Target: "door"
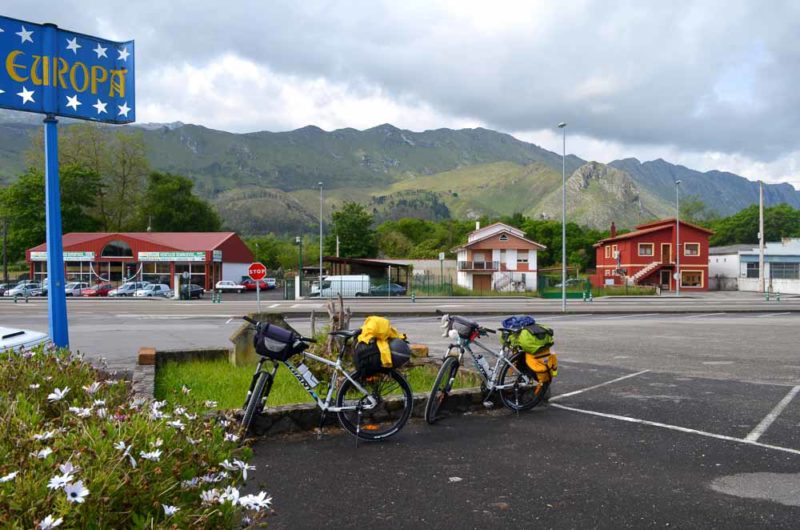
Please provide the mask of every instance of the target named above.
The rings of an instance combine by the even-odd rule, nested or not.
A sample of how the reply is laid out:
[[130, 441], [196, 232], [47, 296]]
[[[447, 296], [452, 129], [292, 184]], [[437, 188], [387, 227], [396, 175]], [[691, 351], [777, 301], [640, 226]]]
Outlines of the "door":
[[473, 291], [480, 292], [489, 292], [491, 289], [491, 275], [487, 274], [474, 274], [473, 277]]
[[672, 263], [671, 254], [671, 250], [672, 246], [671, 243], [661, 243], [661, 263]]
[[670, 288], [670, 270], [660, 270], [660, 284], [662, 289], [669, 290]]

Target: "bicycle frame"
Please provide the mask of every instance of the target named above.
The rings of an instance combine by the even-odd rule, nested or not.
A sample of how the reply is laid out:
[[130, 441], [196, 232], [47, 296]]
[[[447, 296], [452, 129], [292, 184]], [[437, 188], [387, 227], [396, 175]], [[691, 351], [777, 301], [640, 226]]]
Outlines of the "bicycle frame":
[[[469, 353], [472, 358], [473, 363], [485, 384], [489, 394], [496, 390], [501, 390], [514, 387], [514, 383], [504, 385], [498, 384], [497, 380], [499, 376], [501, 364], [504, 363], [517, 370], [507, 358], [505, 352], [505, 347], [501, 347], [500, 351], [496, 352], [490, 349], [477, 340], [472, 340], [459, 338], [459, 344], [450, 344], [445, 357], [449, 356], [451, 352], [454, 348], [459, 348], [459, 353], [458, 360], [461, 365], [463, 361], [463, 356], [465, 352]], [[485, 352], [490, 354], [496, 358], [495, 365], [491, 369], [491, 375], [487, 373], [483, 367], [478, 363], [476, 355], [471, 346], [473, 343]], [[522, 372], [520, 372], [526, 385], [530, 382], [527, 375]]]

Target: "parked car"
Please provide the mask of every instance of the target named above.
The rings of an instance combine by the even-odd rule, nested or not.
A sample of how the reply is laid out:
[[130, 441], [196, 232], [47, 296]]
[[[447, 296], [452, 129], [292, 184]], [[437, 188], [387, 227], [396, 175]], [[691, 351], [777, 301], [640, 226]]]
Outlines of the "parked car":
[[389, 284], [380, 284], [370, 287], [368, 294], [362, 293], [356, 293], [356, 296], [401, 296], [406, 294], [406, 288], [401, 285], [394, 283]]
[[0, 284], [0, 296], [2, 296], [5, 292], [7, 290], [13, 287], [13, 285], [11, 284]]
[[183, 286], [182, 289], [189, 288], [189, 298], [195, 298], [199, 299], [202, 298], [205, 291], [203, 287], [195, 284], [190, 284], [187, 286]]
[[83, 290], [82, 296], [87, 297], [107, 297], [112, 289], [113, 291], [113, 285], [109, 283], [103, 283], [101, 284], [97, 284], [93, 286]]
[[45, 333], [21, 329], [0, 327], [0, 352], [22, 348], [28, 349], [40, 344], [49, 342], [49, 336]]
[[242, 283], [246, 290], [250, 291], [251, 290], [256, 290], [257, 283], [260, 290], [263, 291], [269, 289], [265, 280], [261, 280], [257, 282], [251, 279], [245, 279]]
[[231, 291], [235, 292], [242, 293], [247, 289], [243, 284], [232, 281], [225, 280], [217, 282], [215, 288], [219, 291]]
[[361, 275], [338, 275], [324, 276], [320, 286], [320, 282], [316, 281], [312, 283], [309, 295], [311, 297], [316, 297], [331, 298], [341, 294], [343, 297], [362, 296], [368, 296], [368, 292], [370, 288], [370, 279], [368, 275], [363, 274]]
[[146, 286], [150, 285], [150, 282], [127, 282], [115, 289], [114, 289], [108, 293], [108, 296], [113, 297], [129, 297], [134, 296], [135, 292], [140, 289], [144, 289]]
[[82, 296], [84, 290], [89, 289], [89, 284], [85, 282], [70, 282], [65, 285], [65, 292], [66, 296]]
[[264, 280], [267, 286], [267, 289], [274, 289], [277, 287], [277, 283], [275, 278], [265, 278]]
[[150, 284], [145, 287], [136, 291], [134, 295], [136, 297], [168, 297], [172, 296], [172, 292], [168, 284]]
[[9, 296], [13, 297], [15, 296], [26, 297], [35, 296], [37, 292], [41, 293], [41, 284], [34, 282], [28, 282], [26, 281], [4, 292], [4, 296]]

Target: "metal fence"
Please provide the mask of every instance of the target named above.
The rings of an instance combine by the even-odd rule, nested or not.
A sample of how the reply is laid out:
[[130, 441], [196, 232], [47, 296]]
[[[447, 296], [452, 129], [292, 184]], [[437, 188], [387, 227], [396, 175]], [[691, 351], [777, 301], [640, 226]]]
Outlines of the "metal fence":
[[[300, 298], [308, 298], [334, 299], [340, 296], [344, 298], [359, 298], [363, 297], [382, 298], [395, 298], [425, 296], [452, 296], [454, 290], [453, 279], [427, 275], [415, 277], [410, 280], [408, 285], [390, 282], [386, 278], [342, 279], [323, 280], [321, 289], [318, 279], [303, 279], [300, 284]], [[296, 279], [287, 279], [283, 291], [285, 300], [292, 300], [296, 298]]]

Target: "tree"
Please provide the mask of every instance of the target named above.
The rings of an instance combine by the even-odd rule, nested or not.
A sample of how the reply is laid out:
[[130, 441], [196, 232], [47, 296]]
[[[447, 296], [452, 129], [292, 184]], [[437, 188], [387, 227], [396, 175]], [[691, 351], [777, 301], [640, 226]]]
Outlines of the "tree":
[[[104, 231], [122, 231], [128, 229], [135, 221], [137, 208], [149, 169], [142, 132], [125, 129], [116, 129], [92, 123], [80, 123], [60, 128], [59, 151], [59, 164], [81, 167], [93, 172], [100, 177], [94, 188], [87, 188], [84, 193], [96, 195], [92, 214], [100, 223], [100, 229]], [[37, 132], [33, 137], [32, 146], [25, 156], [30, 167], [44, 171], [43, 136]]]
[[710, 208], [696, 195], [691, 195], [681, 200], [680, 205], [680, 216], [682, 220], [703, 226], [707, 226], [712, 222], [719, 218], [719, 214], [714, 210]]
[[[710, 245], [715, 246], [738, 244], [758, 244], [758, 224], [759, 209], [758, 205], [752, 205], [729, 217], [720, 219], [713, 223], [711, 227], [715, 232], [710, 239]], [[782, 204], [764, 209], [764, 231], [766, 241], [779, 241], [785, 237], [800, 237], [800, 211], [786, 204]]]
[[378, 248], [375, 231], [372, 227], [373, 217], [361, 204], [354, 202], [345, 202], [340, 210], [334, 212], [332, 216], [331, 234], [325, 239], [325, 251], [329, 254], [334, 254], [336, 249], [336, 239], [338, 235], [340, 252], [341, 257], [365, 258], [377, 256]]
[[[30, 169], [19, 177], [16, 182], [0, 192], [0, 217], [8, 221], [8, 248], [9, 260], [22, 260], [26, 249], [44, 243], [46, 234], [45, 191], [45, 179], [41, 171]], [[91, 213], [95, 207], [95, 196], [87, 191], [95, 188], [99, 184], [100, 177], [92, 171], [76, 166], [61, 167], [60, 177], [62, 233], [99, 230], [100, 222]]]
[[211, 232], [220, 230], [221, 224], [220, 218], [209, 202], [193, 194], [193, 183], [189, 178], [179, 175], [166, 173], [152, 172], [148, 177], [148, 183], [139, 208], [135, 227], [140, 230], [145, 230], [148, 226], [154, 231], [191, 232], [189, 231]]

